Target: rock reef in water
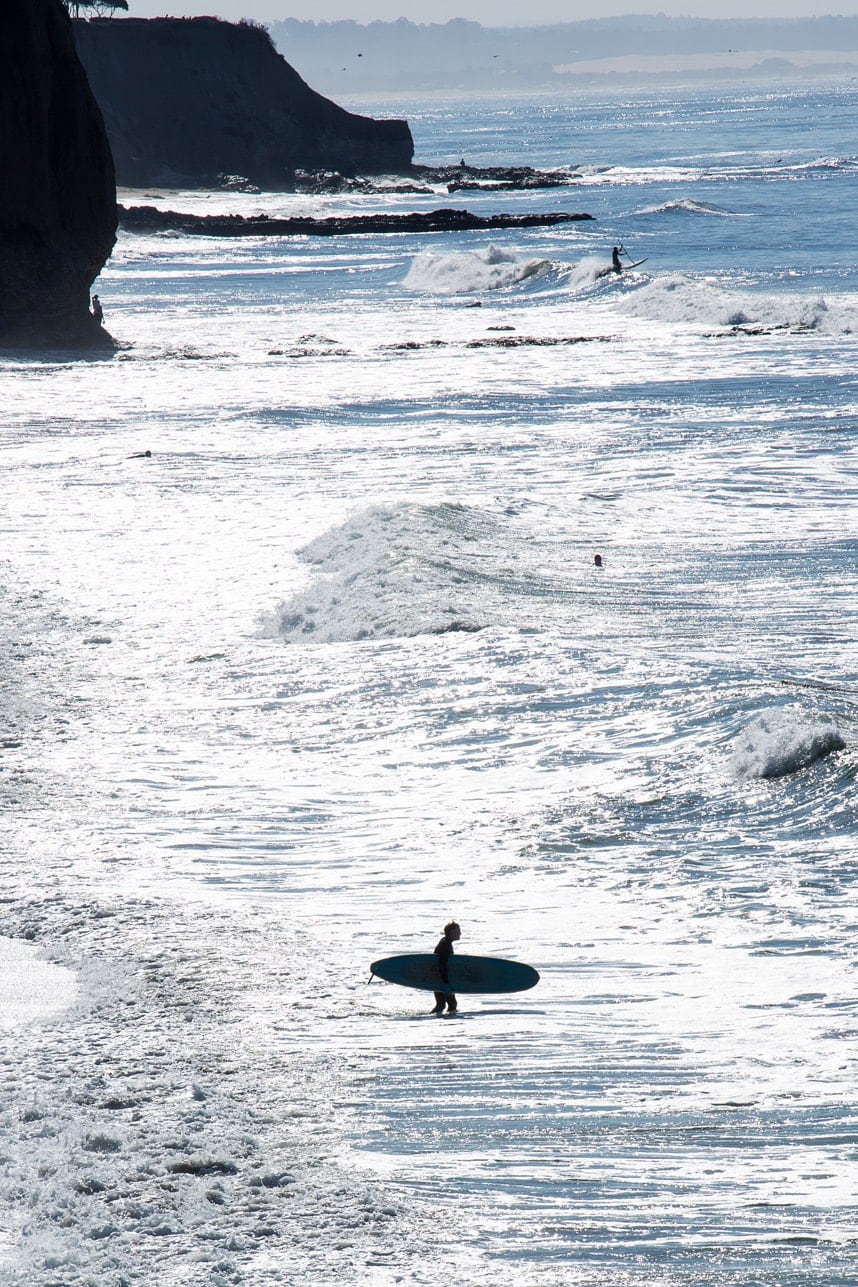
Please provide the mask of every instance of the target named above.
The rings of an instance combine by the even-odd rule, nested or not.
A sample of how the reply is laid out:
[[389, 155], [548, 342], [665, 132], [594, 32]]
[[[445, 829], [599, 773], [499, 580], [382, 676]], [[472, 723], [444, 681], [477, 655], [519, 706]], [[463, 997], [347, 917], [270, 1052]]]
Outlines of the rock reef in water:
[[413, 155], [413, 140], [406, 120], [377, 120], [350, 113], [311, 89], [275, 49], [265, 29], [247, 22], [232, 24], [213, 18], [110, 19], [77, 20], [74, 25], [79, 54], [105, 117], [119, 184], [132, 187], [160, 184], [215, 187], [221, 176], [242, 176], [262, 188], [287, 189], [294, 169], [333, 169], [348, 174], [407, 170]]
[[123, 207], [118, 207], [121, 226], [126, 230], [145, 232], [175, 231], [222, 237], [275, 236], [329, 236], [407, 232], [447, 232], [547, 226], [592, 219], [591, 214], [559, 212], [481, 216], [462, 209], [439, 209], [434, 211], [318, 218], [310, 217], [272, 218], [266, 216], [200, 215], [158, 209], [151, 206]]
[[76, 53], [71, 22], [59, 0], [4, 0], [0, 8], [0, 268], [0, 345], [7, 347], [110, 347], [113, 341], [89, 313], [89, 288], [110, 255], [115, 239], [116, 215], [114, 171], [104, 123]]
[[[405, 170], [394, 171], [385, 179], [375, 180], [362, 176], [344, 175], [338, 171], [297, 169], [290, 176], [289, 191], [318, 195], [350, 193], [379, 194], [404, 194], [409, 193], [431, 195], [443, 186], [448, 193], [460, 191], [480, 191], [487, 192], [532, 190], [568, 186], [581, 179], [581, 175], [567, 170], [538, 170], [528, 166], [476, 167], [458, 165], [442, 167], [413, 164]], [[220, 187], [247, 190], [248, 186], [233, 176], [223, 176]]]
[[415, 166], [414, 170], [422, 175], [428, 182], [444, 182], [449, 192], [466, 191], [522, 191], [567, 186], [581, 179], [580, 173], [567, 170], [541, 170], [526, 166], [477, 167], [466, 165], [438, 167]]

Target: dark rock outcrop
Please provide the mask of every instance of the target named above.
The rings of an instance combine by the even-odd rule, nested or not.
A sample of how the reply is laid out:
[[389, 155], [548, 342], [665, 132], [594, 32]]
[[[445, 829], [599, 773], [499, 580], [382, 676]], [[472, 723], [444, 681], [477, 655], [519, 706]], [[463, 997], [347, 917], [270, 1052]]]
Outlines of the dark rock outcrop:
[[79, 20], [74, 24], [78, 51], [104, 115], [120, 184], [134, 187], [168, 183], [185, 186], [216, 186], [220, 175], [242, 176], [263, 188], [288, 189], [292, 170], [328, 168], [348, 174], [406, 170], [413, 156], [413, 139], [404, 120], [376, 120], [349, 113], [311, 89], [274, 48], [265, 29], [249, 23], [232, 24], [212, 18], [112, 19]]
[[113, 164], [102, 118], [76, 54], [71, 22], [59, 0], [4, 0], [0, 7], [0, 308], [0, 346], [99, 346], [113, 343], [89, 313], [89, 288], [110, 254], [117, 230]]
[[[569, 186], [582, 178], [580, 174], [566, 170], [538, 170], [528, 166], [476, 167], [462, 165], [434, 167], [412, 163], [406, 170], [395, 172], [386, 181], [322, 170], [294, 170], [290, 176], [288, 187], [290, 191], [312, 194], [366, 193], [373, 194], [409, 194], [432, 195], [442, 184], [449, 193], [460, 191], [481, 191], [488, 192], [533, 190]], [[224, 177], [219, 187], [248, 190], [246, 185], [229, 182], [229, 175]]]
[[266, 216], [200, 215], [163, 210], [150, 206], [126, 207], [119, 205], [120, 226], [129, 231], [150, 232], [172, 230], [219, 237], [276, 236], [329, 236], [407, 232], [446, 232], [538, 227], [592, 219], [591, 214], [559, 212], [481, 216], [462, 209], [439, 209], [434, 211], [318, 218], [311, 217], [271, 218]]
[[461, 165], [438, 167], [414, 166], [412, 171], [428, 182], [445, 184], [449, 193], [460, 191], [521, 191], [568, 186], [581, 178], [580, 174], [566, 170], [541, 170], [526, 166], [479, 167]]

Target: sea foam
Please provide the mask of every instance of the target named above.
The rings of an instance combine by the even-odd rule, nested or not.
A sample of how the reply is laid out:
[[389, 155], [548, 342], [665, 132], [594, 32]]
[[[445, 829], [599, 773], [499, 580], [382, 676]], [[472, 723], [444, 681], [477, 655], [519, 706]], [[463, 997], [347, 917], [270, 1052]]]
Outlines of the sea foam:
[[637, 290], [622, 294], [620, 306], [625, 314], [647, 320], [724, 327], [758, 327], [768, 330], [816, 331], [823, 334], [848, 335], [858, 330], [858, 313], [853, 303], [846, 299], [772, 294], [732, 288], [683, 274], [671, 274], [645, 281]]
[[413, 291], [433, 295], [467, 294], [506, 289], [547, 273], [551, 268], [551, 262], [545, 259], [527, 257], [490, 245], [484, 249], [461, 253], [422, 252], [415, 257], [404, 280], [406, 287]]
[[404, 503], [366, 510], [325, 533], [298, 551], [302, 560], [312, 566], [316, 574], [306, 590], [281, 605], [262, 622], [264, 633], [293, 642], [330, 643], [476, 630], [486, 623], [480, 601], [480, 544], [496, 526], [490, 516], [463, 505], [424, 506]]
[[785, 776], [807, 767], [826, 755], [845, 747], [845, 741], [835, 724], [828, 719], [812, 715], [796, 707], [775, 707], [759, 713], [735, 740], [733, 750], [733, 770], [740, 779], [767, 779]]

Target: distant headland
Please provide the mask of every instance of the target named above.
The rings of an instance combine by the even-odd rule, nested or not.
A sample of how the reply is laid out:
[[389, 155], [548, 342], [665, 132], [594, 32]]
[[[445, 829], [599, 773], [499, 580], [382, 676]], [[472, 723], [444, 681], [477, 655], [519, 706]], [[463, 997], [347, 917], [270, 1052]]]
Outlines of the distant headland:
[[77, 20], [73, 23], [78, 53], [103, 114], [120, 186], [217, 186], [224, 175], [239, 175], [267, 189], [289, 188], [292, 170], [326, 169], [348, 174], [375, 174], [408, 169], [415, 149], [408, 123], [401, 119], [377, 120], [348, 112], [312, 89], [275, 49], [266, 30], [250, 22], [231, 23], [203, 17], [142, 19], [124, 18]]
[[274, 43], [322, 92], [348, 98], [386, 93], [519, 93], [533, 90], [563, 93], [587, 87], [604, 90], [637, 84], [650, 87], [751, 78], [771, 82], [798, 78], [852, 76], [858, 73], [858, 14], [809, 18], [712, 18], [672, 17], [655, 13], [584, 19], [543, 26], [486, 26], [459, 18], [443, 22], [399, 20], [362, 23], [348, 20], [321, 22], [288, 18], [269, 24]]

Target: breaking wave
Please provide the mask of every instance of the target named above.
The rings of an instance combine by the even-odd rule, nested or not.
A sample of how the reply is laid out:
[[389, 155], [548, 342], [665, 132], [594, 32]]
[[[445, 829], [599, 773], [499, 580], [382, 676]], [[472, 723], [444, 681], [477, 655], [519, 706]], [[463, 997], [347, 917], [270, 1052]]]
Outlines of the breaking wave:
[[837, 172], [842, 171], [849, 172], [858, 168], [858, 156], [852, 155], [845, 156], [825, 156], [816, 158], [810, 161], [797, 164], [793, 168], [798, 171], [833, 171]]
[[326, 532], [298, 551], [299, 557], [313, 568], [314, 576], [307, 589], [282, 604], [262, 622], [264, 634], [289, 641], [330, 643], [480, 630], [496, 612], [487, 603], [495, 577], [485, 567], [498, 527], [494, 519], [484, 512], [454, 504], [427, 506], [404, 503], [386, 508], [371, 508]]
[[508, 289], [526, 281], [544, 276], [552, 271], [553, 266], [550, 260], [527, 257], [490, 245], [484, 249], [454, 253], [421, 252], [414, 258], [404, 280], [405, 286], [412, 291], [433, 295], [469, 294]]
[[681, 274], [674, 274], [649, 280], [637, 290], [623, 295], [620, 305], [625, 313], [641, 319], [725, 327], [802, 330], [834, 335], [848, 335], [858, 331], [858, 312], [854, 302], [847, 299], [766, 294], [730, 288]]
[[638, 211], [637, 215], [648, 215], [674, 213], [695, 214], [722, 217], [735, 217], [734, 212], [712, 204], [688, 198], [680, 198], [654, 206], [646, 207]]
[[610, 285], [631, 280], [638, 284], [646, 270], [627, 264], [620, 275], [614, 272], [609, 257], [592, 255], [585, 257], [578, 262], [563, 269], [561, 276], [564, 288], [575, 291], [584, 291], [596, 285]]
[[844, 749], [846, 744], [837, 727], [831, 720], [812, 715], [796, 707], [776, 707], [759, 713], [735, 739], [732, 758], [734, 773], [741, 779], [768, 779], [782, 777], [807, 767], [832, 752]]

